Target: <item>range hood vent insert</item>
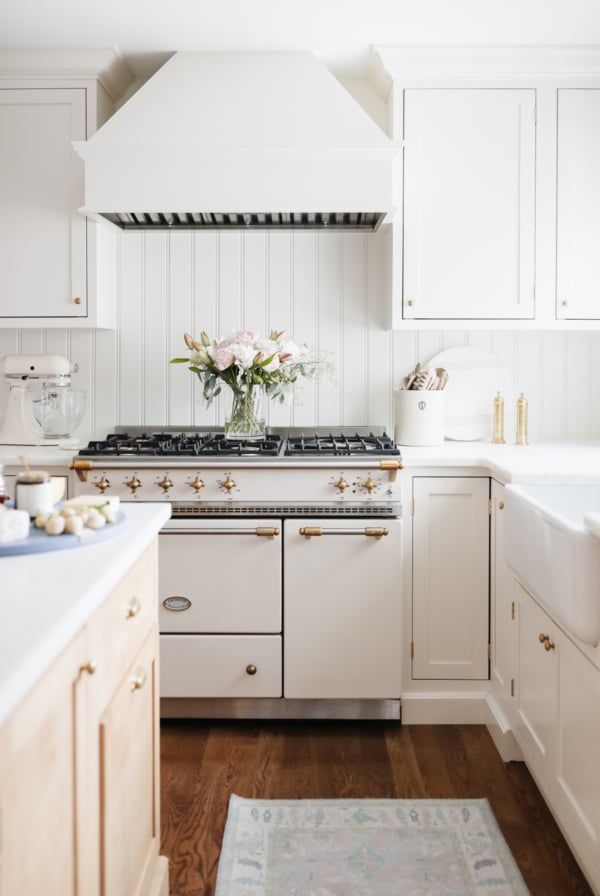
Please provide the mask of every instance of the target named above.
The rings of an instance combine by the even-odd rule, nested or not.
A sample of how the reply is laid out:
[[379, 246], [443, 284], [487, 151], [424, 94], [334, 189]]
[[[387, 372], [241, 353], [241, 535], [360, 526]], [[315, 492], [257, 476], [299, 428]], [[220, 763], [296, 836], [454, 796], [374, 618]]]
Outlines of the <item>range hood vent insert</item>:
[[400, 175], [401, 144], [389, 138], [324, 65], [308, 52], [182, 52], [175, 53], [88, 141], [74, 142], [75, 151], [84, 159], [85, 193], [83, 212], [93, 218], [102, 217], [125, 229], [201, 228], [210, 229], [342, 229], [375, 231], [383, 219], [392, 220]]
[[181, 229], [224, 230], [267, 229], [290, 230], [347, 230], [375, 232], [385, 218], [385, 212], [377, 213], [372, 212], [356, 213], [343, 212], [317, 213], [251, 213], [233, 214], [204, 212], [200, 213], [145, 213], [102, 213], [102, 217], [124, 230], [168, 230]]

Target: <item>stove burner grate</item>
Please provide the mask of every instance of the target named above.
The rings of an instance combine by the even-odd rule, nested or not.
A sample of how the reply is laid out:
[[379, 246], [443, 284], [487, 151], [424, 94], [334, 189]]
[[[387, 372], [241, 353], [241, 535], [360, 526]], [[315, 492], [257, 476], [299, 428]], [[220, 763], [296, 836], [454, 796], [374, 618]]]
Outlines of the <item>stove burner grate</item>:
[[212, 456], [233, 457], [274, 456], [279, 454], [281, 446], [281, 436], [270, 435], [259, 441], [231, 440], [220, 434], [179, 433], [159, 433], [132, 435], [127, 433], [109, 434], [102, 440], [92, 441], [77, 454], [81, 457], [157, 457], [179, 458]]
[[387, 455], [397, 456], [401, 453], [399, 448], [387, 434], [376, 435], [372, 433], [366, 436], [355, 433], [351, 435], [342, 434], [338, 435], [304, 435], [289, 437], [286, 442], [285, 456], [357, 456], [372, 455], [376, 456]]

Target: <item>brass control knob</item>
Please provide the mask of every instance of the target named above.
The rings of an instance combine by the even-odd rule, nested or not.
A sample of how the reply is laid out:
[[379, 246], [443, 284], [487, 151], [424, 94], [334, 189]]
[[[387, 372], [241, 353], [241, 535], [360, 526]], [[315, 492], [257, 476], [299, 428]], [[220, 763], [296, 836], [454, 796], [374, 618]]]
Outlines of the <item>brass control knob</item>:
[[339, 492], [343, 494], [346, 488], [347, 488], [351, 485], [344, 479], [343, 474], [340, 475], [337, 481], [333, 483], [333, 486], [338, 489]]
[[97, 667], [97, 663], [94, 659], [90, 659], [89, 661], [80, 667], [80, 672], [84, 672], [90, 675], [96, 674]]
[[374, 490], [378, 488], [378, 483], [373, 480], [370, 475], [369, 475], [366, 481], [362, 483], [362, 488], [370, 494]]
[[257, 671], [257, 667], [253, 664], [249, 664], [246, 668], [246, 673], [251, 676], [255, 675]]
[[97, 482], [93, 485], [103, 494], [109, 488], [111, 484], [109, 480], [103, 475], [101, 479]]
[[189, 482], [189, 487], [193, 489], [196, 495], [200, 494], [201, 489], [205, 487], [205, 484], [201, 478], [197, 474], [195, 478], [190, 484]]
[[219, 484], [220, 488], [224, 490], [230, 495], [232, 490], [238, 485], [232, 478], [230, 473], [228, 473], [227, 477], [224, 481], [220, 481]]
[[167, 494], [169, 490], [173, 485], [173, 483], [167, 475], [166, 473], [162, 480], [156, 484], [162, 489], [164, 494]]
[[125, 483], [130, 489], [133, 494], [143, 485], [135, 473], [129, 481]]

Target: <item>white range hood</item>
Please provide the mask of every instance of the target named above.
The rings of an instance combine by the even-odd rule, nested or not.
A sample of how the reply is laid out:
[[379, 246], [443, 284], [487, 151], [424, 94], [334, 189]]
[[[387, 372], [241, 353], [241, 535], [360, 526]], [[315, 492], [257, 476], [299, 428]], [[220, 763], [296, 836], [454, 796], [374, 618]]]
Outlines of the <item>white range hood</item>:
[[167, 227], [324, 227], [374, 230], [393, 210], [395, 173], [400, 157], [400, 145], [390, 139], [323, 65], [309, 52], [178, 52], [87, 141], [73, 144], [85, 163], [85, 214], [102, 215], [122, 227], [162, 228]]

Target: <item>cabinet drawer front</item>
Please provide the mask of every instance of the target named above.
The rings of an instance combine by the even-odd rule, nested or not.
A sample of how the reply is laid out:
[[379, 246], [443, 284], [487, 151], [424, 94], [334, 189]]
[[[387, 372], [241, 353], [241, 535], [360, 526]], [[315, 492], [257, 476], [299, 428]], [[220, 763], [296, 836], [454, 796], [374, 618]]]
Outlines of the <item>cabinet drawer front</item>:
[[115, 687], [129, 658], [138, 650], [151, 626], [157, 622], [156, 580], [156, 547], [154, 543], [135, 563], [110, 596], [95, 614], [89, 625], [89, 657], [96, 665], [96, 671], [93, 677], [94, 694], [102, 703]]
[[160, 635], [160, 697], [280, 697], [282, 693], [282, 650], [281, 637], [277, 635], [209, 635]]
[[[257, 536], [256, 529], [282, 529], [278, 520], [253, 520], [249, 523], [243, 521], [235, 527], [241, 534], [220, 533], [218, 526], [211, 524], [207, 533], [199, 529], [193, 533], [165, 532], [159, 536], [159, 622], [161, 632], [182, 633], [277, 633], [281, 631], [281, 535]], [[173, 597], [187, 599], [191, 604], [186, 610], [168, 609], [163, 602]]]

